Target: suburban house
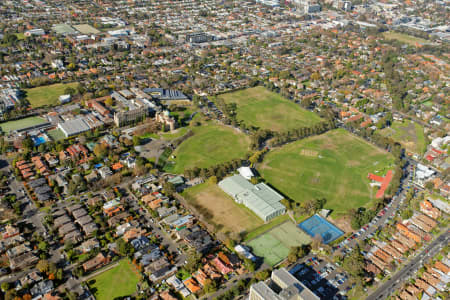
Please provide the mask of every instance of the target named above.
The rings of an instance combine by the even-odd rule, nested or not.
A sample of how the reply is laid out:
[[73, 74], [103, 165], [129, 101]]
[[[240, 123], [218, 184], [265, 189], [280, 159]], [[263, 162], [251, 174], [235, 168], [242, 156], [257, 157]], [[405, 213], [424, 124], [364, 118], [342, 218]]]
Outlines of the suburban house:
[[96, 269], [102, 266], [107, 263], [107, 258], [101, 253], [98, 254], [98, 255], [91, 259], [86, 262], [82, 265], [85, 272], [88, 272]]

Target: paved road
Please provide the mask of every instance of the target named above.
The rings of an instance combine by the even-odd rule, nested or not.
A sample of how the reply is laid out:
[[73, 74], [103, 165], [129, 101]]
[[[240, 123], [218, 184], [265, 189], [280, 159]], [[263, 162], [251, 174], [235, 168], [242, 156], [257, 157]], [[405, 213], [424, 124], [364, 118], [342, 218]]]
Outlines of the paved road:
[[396, 273], [386, 282], [381, 286], [374, 292], [367, 297], [366, 300], [372, 300], [385, 299], [393, 292], [402, 285], [404, 281], [408, 279], [410, 276], [415, 274], [417, 270], [423, 266], [423, 262], [437, 254], [444, 246], [448, 244], [450, 237], [450, 232], [448, 229], [443, 233], [423, 250], [422, 252], [415, 257], [406, 265], [400, 270]]

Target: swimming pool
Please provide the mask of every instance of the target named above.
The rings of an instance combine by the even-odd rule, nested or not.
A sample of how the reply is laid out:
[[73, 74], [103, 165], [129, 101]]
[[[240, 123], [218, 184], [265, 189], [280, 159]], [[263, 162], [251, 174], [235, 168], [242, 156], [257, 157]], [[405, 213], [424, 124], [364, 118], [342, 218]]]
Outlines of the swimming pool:
[[324, 244], [327, 244], [335, 240], [344, 234], [344, 232], [323, 218], [317, 215], [313, 215], [313, 216], [309, 218], [297, 226], [304, 231], [312, 237], [319, 235], [321, 236]]
[[32, 139], [34, 143], [35, 146], [38, 146], [42, 144], [46, 143], [46, 139], [42, 136], [37, 136], [39, 137], [33, 137]]

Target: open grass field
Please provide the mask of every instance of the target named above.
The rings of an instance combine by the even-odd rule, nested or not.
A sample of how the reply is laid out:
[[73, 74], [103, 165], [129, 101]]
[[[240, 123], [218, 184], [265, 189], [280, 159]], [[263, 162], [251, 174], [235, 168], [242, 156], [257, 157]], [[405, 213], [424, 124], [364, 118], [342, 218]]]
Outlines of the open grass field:
[[59, 104], [59, 96], [63, 95], [66, 88], [70, 87], [75, 89], [78, 83], [73, 83], [63, 84], [59, 83], [55, 84], [46, 86], [42, 86], [26, 90], [27, 95], [27, 99], [29, 102], [32, 108], [36, 108], [44, 106], [53, 106]]
[[24, 33], [16, 33], [15, 35], [17, 36], [18, 40], [22, 40], [26, 39], [26, 37]]
[[383, 35], [386, 39], [393, 40], [397, 40], [404, 43], [414, 46], [421, 45], [430, 44], [430, 42], [425, 39], [419, 38], [409, 35], [397, 32], [391, 31], [387, 31], [383, 33]]
[[247, 125], [251, 125], [265, 129], [270, 129], [276, 131], [285, 131], [303, 126], [308, 126], [317, 123], [322, 119], [314, 113], [306, 110], [298, 105], [263, 87], [256, 87], [229, 93], [223, 94], [218, 97], [224, 100], [225, 103], [237, 103], [237, 120], [243, 120]]
[[209, 219], [213, 223], [219, 226], [223, 232], [231, 232], [238, 233], [251, 231], [257, 227], [263, 225], [263, 221], [246, 207], [238, 204], [230, 197], [219, 188], [216, 184], [205, 182], [205, 183], [195, 186], [184, 191], [182, 194], [184, 198], [201, 212], [205, 218]]
[[204, 168], [234, 159], [240, 158], [244, 158], [248, 151], [250, 142], [247, 136], [229, 127], [209, 123], [198, 127], [191, 127], [194, 134], [181, 144], [172, 154], [175, 158], [170, 157], [165, 167], [166, 172], [183, 173], [185, 169], [196, 167]]
[[388, 153], [383, 151], [342, 129], [337, 129], [318, 136], [308, 138], [286, 145], [267, 154], [258, 169], [264, 179], [288, 197], [297, 202], [325, 197], [327, 201], [325, 208], [333, 210], [333, 217], [345, 214], [349, 209], [365, 206], [370, 206], [371, 200], [375, 198], [376, 189], [370, 187], [367, 177], [369, 172], [384, 176], [388, 169], [393, 168], [394, 158]]
[[3, 132], [8, 133], [11, 131], [17, 130], [36, 125], [42, 124], [48, 121], [40, 117], [28, 117], [23, 119], [5, 122], [6, 123], [0, 123], [0, 128], [1, 128]]
[[409, 120], [404, 120], [406, 121], [400, 122], [394, 121], [391, 127], [385, 128], [380, 132], [385, 136], [393, 138], [396, 141], [400, 143], [405, 147], [407, 151], [419, 154], [423, 154], [426, 150], [426, 144], [424, 132], [424, 129], [421, 125]]
[[290, 248], [295, 246], [299, 246], [310, 243], [311, 239], [304, 233], [293, 223], [289, 220], [277, 226], [255, 238], [246, 243], [252, 250], [255, 255], [263, 258], [265, 263], [273, 266], [284, 260], [288, 256]]
[[88, 281], [89, 288], [90, 290], [97, 300], [109, 300], [134, 294], [136, 290], [136, 286], [140, 279], [140, 276], [131, 264], [127, 259], [124, 259], [119, 262], [118, 266], [104, 272]]

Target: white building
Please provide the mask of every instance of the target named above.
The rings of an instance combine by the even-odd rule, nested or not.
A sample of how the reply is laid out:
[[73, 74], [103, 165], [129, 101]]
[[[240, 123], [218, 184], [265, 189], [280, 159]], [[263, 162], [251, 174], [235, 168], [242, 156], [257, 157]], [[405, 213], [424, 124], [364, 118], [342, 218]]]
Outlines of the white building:
[[69, 94], [65, 94], [67, 95], [63, 95], [59, 96], [59, 100], [61, 104], [69, 103], [71, 100], [71, 95]]
[[248, 180], [255, 176], [254, 175], [250, 167], [241, 167], [237, 169], [237, 170], [241, 176]]
[[251, 260], [254, 261], [256, 260], [256, 258], [250, 251], [246, 246], [240, 245], [236, 245], [234, 248], [237, 253], [245, 257], [246, 258]]
[[28, 37], [33, 35], [38, 36], [40, 36], [45, 35], [45, 31], [42, 29], [32, 29], [27, 31], [23, 34]]
[[432, 169], [426, 166], [419, 163], [417, 165], [415, 176], [415, 183], [420, 186], [423, 187], [427, 181], [431, 180], [433, 175], [435, 174], [435, 171]]
[[450, 136], [448, 136], [441, 138], [442, 137], [435, 138], [431, 143], [432, 147], [442, 150], [446, 144], [447, 145], [450, 141]]

